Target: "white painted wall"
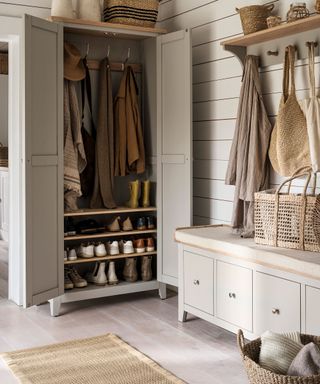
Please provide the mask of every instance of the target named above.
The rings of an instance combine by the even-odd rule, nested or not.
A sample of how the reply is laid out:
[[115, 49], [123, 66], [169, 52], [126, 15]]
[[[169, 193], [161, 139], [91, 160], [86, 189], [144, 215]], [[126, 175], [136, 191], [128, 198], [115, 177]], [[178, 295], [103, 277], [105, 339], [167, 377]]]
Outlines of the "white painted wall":
[[[241, 83], [242, 69], [237, 59], [221, 48], [220, 43], [224, 39], [243, 34], [239, 15], [235, 12], [235, 7], [240, 7], [252, 4], [263, 4], [268, 0], [164, 0], [160, 6], [160, 25], [172, 31], [184, 28], [191, 28], [193, 33], [193, 63], [194, 135], [194, 224], [229, 223], [231, 219], [234, 187], [224, 185], [224, 181], [234, 130]], [[263, 68], [262, 79], [263, 91], [268, 112], [273, 123], [276, 115], [281, 94], [282, 80], [282, 67]], [[304, 98], [307, 94], [307, 68], [304, 62], [300, 62], [296, 74], [297, 80], [298, 98]], [[284, 18], [292, 0], [275, 0], [276, 12]], [[272, 172], [271, 179], [271, 185], [277, 185], [283, 180]], [[309, 0], [306, 4], [313, 13], [315, 0]], [[319, 88], [320, 66], [317, 62], [317, 85]], [[301, 181], [296, 184], [301, 186]]]

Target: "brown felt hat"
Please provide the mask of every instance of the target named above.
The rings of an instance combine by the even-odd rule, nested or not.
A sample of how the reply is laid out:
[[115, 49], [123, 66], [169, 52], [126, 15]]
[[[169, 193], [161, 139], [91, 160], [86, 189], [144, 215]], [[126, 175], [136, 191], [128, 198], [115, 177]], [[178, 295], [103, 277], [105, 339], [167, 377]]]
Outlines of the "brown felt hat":
[[81, 55], [79, 51], [76, 47], [66, 41], [64, 44], [64, 78], [68, 80], [75, 81], [79, 81], [84, 79], [86, 75], [85, 69]]

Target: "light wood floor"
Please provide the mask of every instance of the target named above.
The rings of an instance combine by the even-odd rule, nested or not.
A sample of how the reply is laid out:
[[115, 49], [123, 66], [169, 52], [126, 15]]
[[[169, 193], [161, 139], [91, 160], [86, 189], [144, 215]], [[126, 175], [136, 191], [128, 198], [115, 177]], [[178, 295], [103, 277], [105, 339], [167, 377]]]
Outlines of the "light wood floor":
[[[247, 382], [236, 345], [236, 339], [234, 335], [199, 319], [193, 318], [183, 325], [177, 321], [177, 296], [173, 293], [169, 299], [162, 302], [154, 292], [78, 303], [66, 304], [62, 306], [63, 315], [57, 318], [50, 317], [48, 305], [24, 310], [5, 300], [0, 298], [0, 352], [33, 347], [72, 339], [90, 337], [111, 332], [117, 334], [126, 341], [190, 384], [242, 384]], [[11, 384], [17, 382], [0, 359], [0, 383]]]

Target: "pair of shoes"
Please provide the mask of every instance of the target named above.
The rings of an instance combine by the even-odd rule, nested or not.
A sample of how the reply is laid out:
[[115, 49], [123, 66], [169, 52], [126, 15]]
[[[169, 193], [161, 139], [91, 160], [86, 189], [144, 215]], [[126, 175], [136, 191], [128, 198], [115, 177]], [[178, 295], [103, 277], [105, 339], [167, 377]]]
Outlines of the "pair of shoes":
[[65, 218], [64, 221], [64, 235], [65, 237], [70, 236], [75, 236], [77, 233], [76, 228], [75, 226], [72, 218]]
[[79, 248], [78, 249], [78, 256], [82, 258], [86, 258], [87, 259], [97, 257], [102, 257], [107, 256], [107, 252], [104, 244], [103, 243], [100, 243], [96, 244], [86, 244], [88, 245], [81, 244]]
[[134, 249], [136, 253], [152, 252], [155, 251], [155, 246], [154, 239], [152, 238], [149, 238], [145, 239], [138, 239], [134, 241]]
[[[130, 198], [126, 205], [127, 205], [127, 207], [135, 209], [139, 207], [140, 184], [139, 180], [136, 180], [132, 182], [129, 182]], [[150, 192], [151, 184], [150, 180], [149, 180], [142, 182], [141, 206], [146, 208], [151, 206], [150, 205]]]
[[106, 275], [106, 262], [98, 262], [96, 263], [93, 271], [87, 273], [86, 278], [89, 283], [92, 283], [99, 286], [104, 286], [107, 284], [114, 285], [119, 283], [118, 279], [116, 275], [115, 268], [115, 262], [111, 261], [109, 263], [108, 273]]
[[64, 252], [64, 261], [73, 261], [77, 260], [77, 254], [75, 249], [71, 249], [67, 248]]
[[154, 217], [150, 216], [148, 217], [142, 217], [138, 218], [136, 225], [136, 229], [139, 230], [146, 230], [146, 229], [150, 230], [155, 229], [155, 221]]
[[[137, 258], [129, 258], [125, 259], [125, 264], [123, 272], [123, 278], [128, 282], [135, 282], [138, 280], [137, 265]], [[148, 281], [152, 280], [152, 256], [143, 256], [141, 262], [141, 277], [142, 281]]]
[[133, 242], [132, 240], [121, 240], [119, 243], [120, 252], [123, 254], [130, 254], [134, 253], [134, 249]]
[[87, 281], [80, 276], [76, 269], [72, 268], [65, 269], [64, 282], [64, 286], [66, 290], [76, 288], [83, 288], [87, 286]]
[[121, 218], [120, 217], [116, 217], [112, 222], [112, 223], [107, 226], [108, 231], [113, 232], [117, 232], [121, 231], [121, 226], [123, 231], [131, 231], [133, 230], [133, 226], [130, 218], [128, 217], [124, 220], [122, 224], [120, 226], [120, 222]]

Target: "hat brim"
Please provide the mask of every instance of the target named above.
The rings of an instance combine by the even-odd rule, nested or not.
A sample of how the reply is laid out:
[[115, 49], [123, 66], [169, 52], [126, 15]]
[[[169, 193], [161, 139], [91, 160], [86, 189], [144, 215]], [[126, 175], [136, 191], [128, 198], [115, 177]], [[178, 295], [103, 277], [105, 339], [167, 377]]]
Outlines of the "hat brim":
[[66, 64], [65, 63], [64, 70], [64, 78], [71, 81], [79, 81], [83, 80], [86, 76], [86, 72], [84, 67], [82, 63], [81, 62], [78, 66], [74, 67], [75, 66], [70, 66]]

